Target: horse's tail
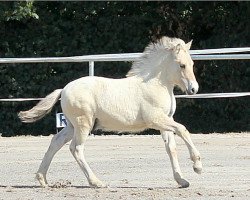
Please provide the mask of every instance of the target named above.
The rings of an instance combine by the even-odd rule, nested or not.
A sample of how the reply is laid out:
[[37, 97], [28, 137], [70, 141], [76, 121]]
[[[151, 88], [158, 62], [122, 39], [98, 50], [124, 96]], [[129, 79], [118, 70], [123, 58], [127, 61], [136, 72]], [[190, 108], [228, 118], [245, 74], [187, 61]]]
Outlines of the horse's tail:
[[42, 118], [52, 110], [52, 108], [58, 100], [60, 97], [62, 90], [63, 89], [57, 89], [51, 93], [43, 99], [35, 106], [31, 109], [27, 111], [23, 111], [19, 112], [18, 116], [21, 120], [22, 122], [27, 123], [32, 123]]

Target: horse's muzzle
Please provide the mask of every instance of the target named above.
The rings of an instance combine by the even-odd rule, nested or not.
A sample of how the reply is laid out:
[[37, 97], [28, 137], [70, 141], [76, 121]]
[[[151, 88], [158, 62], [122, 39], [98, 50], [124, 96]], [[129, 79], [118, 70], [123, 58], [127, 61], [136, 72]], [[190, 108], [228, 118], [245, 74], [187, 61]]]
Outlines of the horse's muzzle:
[[198, 81], [189, 81], [188, 83], [188, 87], [186, 91], [188, 95], [192, 95], [197, 93], [198, 92], [199, 86], [197, 82]]

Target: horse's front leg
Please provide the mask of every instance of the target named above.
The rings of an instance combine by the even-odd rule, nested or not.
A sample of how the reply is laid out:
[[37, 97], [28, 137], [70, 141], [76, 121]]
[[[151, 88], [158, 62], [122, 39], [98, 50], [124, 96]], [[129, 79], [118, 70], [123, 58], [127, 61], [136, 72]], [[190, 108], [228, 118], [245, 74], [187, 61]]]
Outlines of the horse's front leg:
[[184, 141], [186, 145], [188, 148], [190, 155], [191, 160], [194, 162], [193, 167], [194, 171], [199, 174], [201, 174], [202, 170], [202, 166], [201, 157], [199, 152], [192, 141], [190, 134], [187, 130], [186, 128], [185, 130], [177, 131], [176, 134], [181, 137]]
[[190, 156], [191, 159], [194, 163], [193, 167], [195, 172], [200, 174], [202, 170], [202, 166], [201, 157], [199, 152], [196, 148], [191, 139], [190, 134], [186, 128], [186, 127], [179, 123], [175, 122], [172, 118], [168, 117], [163, 114], [159, 113], [158, 115], [159, 117], [152, 119], [152, 127], [149, 128], [152, 128], [157, 129], [161, 131], [170, 131], [175, 133], [183, 139], [189, 150]]
[[184, 179], [182, 174], [180, 168], [178, 160], [176, 148], [176, 144], [173, 132], [169, 131], [161, 131], [161, 134], [165, 144], [166, 150], [169, 156], [171, 162], [174, 178], [179, 185], [183, 188], [189, 187], [189, 182]]

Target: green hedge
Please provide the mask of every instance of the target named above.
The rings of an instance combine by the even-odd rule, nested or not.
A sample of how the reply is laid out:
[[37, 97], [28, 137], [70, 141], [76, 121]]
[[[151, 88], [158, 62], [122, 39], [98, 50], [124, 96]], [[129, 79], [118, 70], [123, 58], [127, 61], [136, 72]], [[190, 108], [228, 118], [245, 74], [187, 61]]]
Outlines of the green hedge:
[[[249, 46], [250, 36], [250, 2], [115, 2], [110, 2], [0, 2], [0, 57], [44, 57], [85, 55], [92, 54], [141, 52], [148, 43], [164, 35], [179, 37], [187, 41], [194, 39], [192, 49], [199, 49]], [[0, 64], [0, 98], [43, 97], [55, 89], [64, 87], [68, 82], [88, 74], [88, 63], [64, 63], [58, 64], [44, 63], [42, 64]], [[175, 119], [188, 127], [191, 132], [200, 132], [204, 133], [215, 132], [250, 131], [249, 117], [250, 113], [249, 96], [239, 98], [213, 99], [178, 99]], [[249, 92], [250, 84], [249, 76], [250, 72], [249, 61], [195, 61], [195, 71], [200, 87], [200, 93], [221, 92]], [[33, 107], [36, 102], [0, 102], [0, 132], [4, 136], [11, 136], [24, 134], [41, 135], [47, 135], [55, 132], [55, 112], [60, 109], [59, 103], [49, 116], [33, 124], [22, 124], [17, 117], [17, 112]], [[95, 75], [117, 78], [124, 77], [131, 64], [127, 62], [96, 63]]]

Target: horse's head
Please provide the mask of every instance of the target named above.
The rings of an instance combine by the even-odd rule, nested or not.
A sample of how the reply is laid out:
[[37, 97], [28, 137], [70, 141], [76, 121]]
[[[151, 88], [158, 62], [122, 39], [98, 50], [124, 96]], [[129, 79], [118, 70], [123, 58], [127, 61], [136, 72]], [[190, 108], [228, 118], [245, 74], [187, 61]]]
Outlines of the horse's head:
[[139, 60], [134, 62], [130, 71], [128, 72], [127, 77], [136, 76], [141, 78], [146, 81], [156, 78], [163, 80], [168, 84], [175, 85], [179, 86], [182, 90], [187, 92], [189, 94], [193, 94], [197, 93], [199, 87], [194, 74], [193, 69], [193, 62], [189, 53], [192, 41], [186, 44], [183, 40], [176, 38], [163, 37], [155, 43], [150, 43], [145, 49], [142, 56]]
[[181, 42], [181, 43], [176, 44], [172, 49], [173, 55], [174, 61], [173, 59], [173, 64], [171, 65], [171, 69], [173, 76], [173, 81], [175, 85], [179, 86], [182, 90], [187, 92], [188, 95], [196, 94], [198, 91], [199, 86], [196, 80], [193, 70], [193, 64], [194, 64], [189, 53], [189, 50], [191, 46], [192, 42], [192, 41], [186, 44], [182, 41]]

